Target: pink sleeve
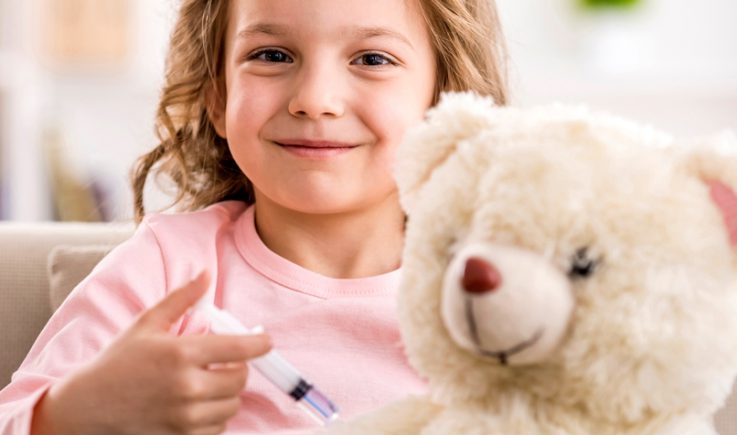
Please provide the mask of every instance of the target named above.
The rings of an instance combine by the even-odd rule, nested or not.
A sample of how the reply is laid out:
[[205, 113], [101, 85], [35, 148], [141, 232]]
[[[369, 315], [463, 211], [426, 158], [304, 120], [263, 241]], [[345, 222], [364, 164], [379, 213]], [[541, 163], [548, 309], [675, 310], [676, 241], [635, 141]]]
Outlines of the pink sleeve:
[[133, 237], [115, 249], [75, 288], [67, 299], [49, 320], [18, 370], [13, 374], [11, 382], [0, 393], [0, 435], [29, 435], [33, 408], [45, 391], [55, 382], [91, 360], [120, 332], [128, 327], [143, 309], [154, 304], [167, 293], [166, 273], [160, 248], [155, 236], [148, 224], [143, 222]]

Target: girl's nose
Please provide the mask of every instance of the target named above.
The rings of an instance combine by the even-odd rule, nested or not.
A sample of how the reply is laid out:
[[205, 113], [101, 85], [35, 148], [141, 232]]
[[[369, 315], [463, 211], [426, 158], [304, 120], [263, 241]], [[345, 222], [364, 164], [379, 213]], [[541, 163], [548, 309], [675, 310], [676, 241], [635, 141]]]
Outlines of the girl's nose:
[[495, 290], [502, 284], [502, 278], [500, 273], [494, 265], [484, 259], [477, 257], [471, 257], [466, 262], [462, 282], [462, 286], [466, 292], [473, 294], [484, 294]]
[[302, 72], [301, 77], [295, 85], [294, 92], [288, 106], [289, 113], [297, 117], [304, 117], [312, 119], [319, 119], [323, 117], [339, 117], [343, 115], [344, 109], [344, 105], [338, 91], [340, 84], [335, 75], [330, 73], [324, 69], [317, 69]]

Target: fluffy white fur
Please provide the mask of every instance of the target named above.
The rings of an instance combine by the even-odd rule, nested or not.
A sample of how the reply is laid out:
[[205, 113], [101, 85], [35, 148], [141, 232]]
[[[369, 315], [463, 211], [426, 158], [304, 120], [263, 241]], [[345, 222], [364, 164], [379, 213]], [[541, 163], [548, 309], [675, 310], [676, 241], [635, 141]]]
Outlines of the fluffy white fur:
[[[494, 107], [492, 101], [469, 94], [447, 94], [421, 127], [411, 133], [399, 151], [396, 175], [408, 220], [399, 306], [400, 325], [410, 363], [429, 381], [431, 396], [409, 398], [353, 421], [332, 426], [329, 433], [402, 434], [714, 434], [711, 416], [724, 402], [737, 371], [737, 250], [730, 243], [723, 215], [711, 200], [707, 180], [718, 180], [737, 192], [737, 139], [728, 135], [684, 143], [657, 131], [618, 118], [561, 105], [524, 109]], [[504, 279], [501, 288], [490, 294], [467, 296], [458, 285], [466, 256], [481, 256], [496, 265]], [[504, 350], [526, 340], [538, 329], [546, 332], [524, 350], [502, 358], [482, 355], [479, 349]], [[582, 256], [596, 265], [589, 277], [571, 275], [571, 268]], [[472, 340], [462, 309], [466, 302], [474, 314], [478, 338]]]

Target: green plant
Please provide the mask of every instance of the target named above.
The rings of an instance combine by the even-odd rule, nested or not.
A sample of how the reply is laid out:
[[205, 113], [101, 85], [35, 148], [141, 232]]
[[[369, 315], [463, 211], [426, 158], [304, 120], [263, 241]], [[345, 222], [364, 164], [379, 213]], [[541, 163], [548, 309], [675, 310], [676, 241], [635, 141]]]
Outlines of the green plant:
[[643, 2], [640, 0], [578, 0], [581, 6], [586, 9], [618, 8], [622, 9], [625, 8], [630, 8], [636, 6]]

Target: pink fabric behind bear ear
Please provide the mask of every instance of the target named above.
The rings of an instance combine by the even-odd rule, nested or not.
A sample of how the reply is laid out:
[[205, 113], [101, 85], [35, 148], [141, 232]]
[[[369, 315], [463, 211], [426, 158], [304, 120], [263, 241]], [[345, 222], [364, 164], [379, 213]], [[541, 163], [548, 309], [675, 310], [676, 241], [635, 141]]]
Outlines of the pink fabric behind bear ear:
[[731, 245], [737, 249], [737, 194], [727, 185], [719, 181], [708, 181], [711, 197], [714, 202], [723, 215], [725, 224], [727, 229]]

